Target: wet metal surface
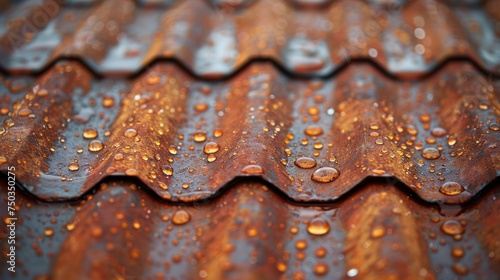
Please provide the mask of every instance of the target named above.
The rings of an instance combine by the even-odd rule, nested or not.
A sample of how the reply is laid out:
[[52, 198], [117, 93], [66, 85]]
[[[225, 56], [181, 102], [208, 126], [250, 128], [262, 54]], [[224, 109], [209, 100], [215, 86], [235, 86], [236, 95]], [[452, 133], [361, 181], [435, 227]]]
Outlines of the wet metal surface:
[[16, 167], [16, 275], [7, 271], [9, 227], [0, 228], [0, 279], [262, 279], [500, 279], [499, 171], [500, 109], [500, 0], [423, 1], [371, 0], [13, 0], [0, 2], [0, 203], [0, 217], [8, 225], [8, 167]]
[[210, 197], [237, 177], [256, 176], [263, 178], [277, 187], [295, 201], [334, 201], [370, 176], [395, 177], [425, 200], [455, 204], [465, 202], [496, 178], [499, 167], [498, 141], [499, 126], [498, 81], [489, 79], [467, 63], [451, 63], [425, 80], [409, 82], [390, 80], [368, 63], [353, 64], [338, 74], [335, 79], [317, 80], [297, 80], [286, 77], [269, 63], [255, 63], [229, 80], [217, 82], [199, 82], [173, 64], [165, 63], [156, 64], [139, 77], [129, 80], [95, 78], [88, 70], [77, 63], [63, 62], [53, 67], [37, 78], [16, 76], [2, 78], [2, 132], [0, 136], [2, 164], [0, 168], [5, 171], [8, 165], [16, 165], [19, 180], [29, 192], [42, 199], [57, 200], [77, 199], [107, 176], [121, 175], [137, 177], [165, 200], [192, 201]]
[[[498, 268], [500, 252], [500, 227], [495, 209], [499, 207], [499, 188], [496, 184], [476, 202], [462, 208], [440, 208], [430, 205], [420, 204], [393, 186], [382, 183], [370, 183], [339, 204], [321, 207], [290, 204], [264, 185], [250, 181], [235, 186], [217, 198], [206, 203], [174, 205], [160, 201], [135, 184], [118, 180], [101, 184], [95, 193], [76, 203], [45, 203], [34, 200], [18, 192], [19, 219], [18, 234], [18, 258], [24, 261], [18, 267], [17, 279], [48, 277], [52, 279], [94, 279], [197, 279], [237, 279], [244, 275], [251, 279], [347, 279], [355, 277], [362, 279], [494, 279], [500, 276]], [[2, 203], [6, 202], [6, 185], [2, 182]], [[2, 268], [2, 279], [9, 273]], [[5, 215], [3, 206], [0, 213]], [[2, 242], [2, 252], [6, 243]]]
[[398, 77], [417, 77], [425, 75], [450, 58], [468, 58], [486, 71], [499, 75], [500, 55], [500, 32], [497, 0], [481, 1], [461, 1], [474, 3], [459, 3], [455, 1], [291, 1], [258, 0], [252, 1], [211, 1], [205, 0], [175, 1], [125, 1], [111, 0], [82, 5], [74, 1], [61, 5], [59, 0], [42, 1], [26, 0], [6, 7], [0, 17], [0, 65], [10, 73], [40, 71], [56, 60], [66, 57], [76, 57], [100, 74], [115, 74], [130, 75], [138, 72], [155, 60], [162, 58], [175, 59], [195, 74], [207, 78], [214, 78], [230, 75], [256, 58], [273, 60], [289, 72], [299, 75], [327, 75], [354, 59], [367, 59], [379, 65], [386, 71]]

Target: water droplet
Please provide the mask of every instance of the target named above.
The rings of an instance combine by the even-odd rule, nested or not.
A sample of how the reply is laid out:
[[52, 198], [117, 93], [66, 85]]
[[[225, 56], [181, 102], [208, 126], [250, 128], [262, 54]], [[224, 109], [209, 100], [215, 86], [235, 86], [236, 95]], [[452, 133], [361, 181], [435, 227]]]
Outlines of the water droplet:
[[316, 275], [324, 275], [328, 273], [328, 266], [324, 263], [319, 263], [314, 266], [313, 271]]
[[304, 133], [309, 136], [318, 136], [322, 134], [323, 134], [323, 129], [317, 125], [310, 125], [305, 129]]
[[169, 153], [173, 155], [176, 155], [177, 153], [177, 149], [174, 147], [172, 146], [168, 148]]
[[162, 172], [166, 175], [168, 176], [172, 176], [173, 174], [173, 169], [172, 167], [168, 165], [164, 165], [162, 168]]
[[209, 154], [211, 155], [208, 155], [207, 160], [208, 162], [212, 162], [216, 161], [217, 157], [213, 154]]
[[489, 125], [489, 129], [495, 131], [499, 131], [500, 129], [500, 125], [496, 123], [492, 123]]
[[54, 232], [55, 231], [51, 228], [48, 228], [44, 229], [44, 235], [48, 237], [53, 236]]
[[223, 130], [218, 129], [214, 130], [214, 134], [213, 132], [214, 137], [218, 138], [218, 137], [222, 136], [223, 132], [221, 131]]
[[66, 225], [66, 229], [69, 231], [71, 231], [77, 226], [73, 223], [69, 223]]
[[461, 263], [456, 263], [458, 264], [453, 265], [453, 269], [455, 273], [462, 275], [467, 275], [469, 270], [468, 269], [465, 265]]
[[424, 123], [426, 123], [430, 122], [431, 118], [432, 117], [428, 114], [423, 114], [419, 116], [419, 120]]
[[146, 81], [148, 85], [154, 85], [160, 82], [161, 78], [158, 76], [151, 76], [147, 77]]
[[314, 142], [313, 148], [318, 150], [322, 149], [324, 145], [322, 145], [324, 144], [320, 142], [316, 142], [315, 144]]
[[99, 140], [94, 140], [90, 142], [88, 146], [88, 150], [92, 152], [96, 152], [102, 150], [104, 146], [102, 142]]
[[313, 158], [307, 157], [300, 157], [295, 160], [295, 165], [301, 168], [305, 169], [309, 169], [315, 167], [317, 163], [316, 162]]
[[85, 128], [83, 131], [83, 137], [87, 139], [93, 139], [97, 137], [98, 135], [98, 133], [96, 129], [92, 128]]
[[300, 250], [307, 248], [307, 242], [304, 240], [299, 240], [295, 243], [295, 247]]
[[133, 137], [137, 136], [137, 131], [135, 129], [131, 128], [129, 129], [128, 129], [124, 132], [124, 136], [129, 138], [133, 138]]
[[115, 99], [113, 97], [105, 96], [102, 100], [102, 106], [108, 108], [113, 106], [115, 102]]
[[358, 275], [358, 270], [356, 269], [351, 269], [347, 271], [347, 276], [350, 277], [354, 277]]
[[312, 180], [318, 182], [323, 183], [327, 183], [331, 182], [335, 180], [339, 177], [340, 174], [338, 170], [334, 168], [330, 167], [322, 167], [316, 170], [315, 170], [311, 177]]
[[5, 115], [7, 115], [10, 111], [11, 110], [7, 107], [1, 107], [0, 110], [0, 114]]
[[311, 106], [307, 108], [307, 110], [308, 114], [314, 116], [319, 114], [319, 108], [316, 106]]
[[187, 212], [183, 210], [178, 210], [180, 211], [176, 211], [172, 216], [172, 218], [171, 220], [173, 224], [178, 225], [182, 225], [187, 223], [190, 221], [191, 217]]
[[456, 138], [452, 137], [449, 137], [447, 141], [448, 145], [452, 146], [456, 144]]
[[204, 132], [197, 132], [193, 134], [193, 137], [194, 141], [199, 143], [200, 142], [204, 142], [206, 139], [206, 133]]
[[101, 227], [97, 226], [92, 226], [90, 230], [90, 234], [93, 238], [97, 238], [101, 237], [103, 233], [103, 229]]
[[377, 145], [383, 145], [384, 143], [384, 141], [383, 140], [379, 138], [380, 139], [376, 139], [375, 142]]
[[370, 127], [370, 129], [374, 130], [378, 130], [379, 129], [379, 125], [376, 123], [371, 123], [369, 127]]
[[433, 128], [431, 132], [431, 135], [438, 138], [446, 136], [447, 132], [444, 128], [438, 127], [434, 128]]
[[315, 256], [319, 258], [322, 258], [326, 256], [327, 252], [326, 248], [320, 247], [315, 250]]
[[452, 250], [452, 256], [458, 258], [460, 258], [464, 256], [465, 252], [465, 251], [463, 247], [454, 247]]
[[329, 232], [330, 228], [328, 221], [321, 217], [318, 217], [314, 218], [309, 222], [307, 226], [307, 230], [310, 234], [315, 235], [319, 235], [317, 236], [323, 235]]
[[276, 269], [281, 272], [285, 272], [287, 268], [287, 265], [281, 262], [278, 262], [276, 265]]
[[452, 196], [461, 194], [464, 190], [463, 185], [462, 187], [459, 183], [453, 182], [447, 182], [443, 184], [439, 189], [440, 192], [446, 195]]
[[205, 144], [204, 149], [204, 153], [208, 154], [212, 154], [217, 152], [218, 150], [219, 152], [220, 146], [215, 142], [209, 142]]
[[262, 167], [258, 165], [246, 165], [241, 171], [242, 173], [247, 174], [255, 175], [256, 174], [264, 174], [264, 171]]
[[247, 230], [247, 235], [251, 237], [253, 237], [257, 235], [258, 234], [258, 230], [255, 228], [253, 227]]
[[7, 162], [7, 158], [3, 156], [0, 156], [0, 165], [1, 165]]
[[434, 148], [427, 148], [422, 151], [422, 157], [426, 159], [432, 160], [437, 159], [441, 156], [439, 150], [438, 150]]
[[139, 174], [139, 173], [136, 169], [132, 168], [130, 168], [126, 170], [125, 173], [126, 175], [131, 176], [138, 176]]
[[206, 103], [198, 103], [194, 105], [194, 107], [195, 111], [199, 112], [203, 112], [207, 110], [209, 107], [210, 106]]
[[376, 225], [371, 232], [371, 237], [373, 238], [377, 238], [381, 237], [385, 235], [386, 231], [385, 227], [384, 227], [380, 225]]
[[407, 125], [406, 129], [409, 134], [412, 135], [417, 135], [418, 133], [418, 131], [414, 125]]
[[37, 94], [39, 95], [37, 96], [44, 97], [48, 95], [48, 90], [44, 89], [40, 89]]
[[442, 224], [441, 229], [445, 234], [452, 235], [462, 234], [465, 230], [463, 226], [457, 221], [453, 220], [449, 220], [445, 222]]
[[24, 117], [28, 116], [33, 113], [32, 112], [31, 110], [27, 108], [22, 108], [24, 109], [20, 109], [18, 113], [19, 116]]
[[68, 165], [68, 169], [71, 171], [75, 171], [79, 170], [79, 166], [78, 163], [74, 162], [73, 162]]

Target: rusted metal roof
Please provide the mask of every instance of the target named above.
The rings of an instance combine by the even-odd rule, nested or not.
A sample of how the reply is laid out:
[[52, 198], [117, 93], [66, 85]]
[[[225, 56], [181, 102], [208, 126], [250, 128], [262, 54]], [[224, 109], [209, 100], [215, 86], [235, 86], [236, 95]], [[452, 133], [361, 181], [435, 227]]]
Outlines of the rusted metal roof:
[[[368, 64], [353, 64], [338, 74], [335, 79], [315, 80], [298, 80], [286, 77], [268, 63], [255, 63], [229, 80], [218, 82], [197, 81], [172, 64], [164, 63], [155, 64], [142, 75], [130, 81], [94, 78], [89, 71], [77, 63], [60, 63], [37, 78], [21, 77], [5, 77], [5, 111], [2, 141], [3, 170], [16, 163], [19, 180], [33, 195], [45, 200], [77, 199], [105, 177], [112, 175], [137, 176], [150, 188], [166, 200], [187, 201], [208, 198], [238, 176], [258, 176], [275, 185], [294, 201], [332, 201], [343, 195], [369, 176], [394, 176], [429, 202], [460, 203], [468, 200], [496, 177], [500, 158], [497, 149], [499, 125], [498, 83], [490, 80], [466, 63], [451, 63], [435, 74], [421, 81], [406, 82], [392, 81]], [[479, 169], [468, 168], [472, 161]]]
[[[129, 181], [115, 180], [101, 184], [95, 193], [76, 203], [44, 203], [19, 193], [18, 202], [21, 223], [18, 227], [18, 234], [22, 236], [18, 258], [22, 260], [18, 273], [23, 278], [74, 279], [76, 274], [82, 279], [234, 279], [245, 275], [250, 279], [344, 279], [352, 277], [360, 279], [494, 279], [499, 273], [500, 251], [498, 215], [500, 189], [496, 184], [477, 201], [467, 206], [435, 206], [418, 202], [393, 186], [383, 182], [371, 182], [338, 204], [315, 206], [294, 205], [280, 197], [263, 184], [249, 180], [235, 185], [219, 197], [207, 203], [195, 204], [166, 204]], [[2, 182], [2, 201], [6, 201], [6, 184]], [[1, 215], [7, 215], [3, 206]]]
[[[28, 0], [0, 2], [0, 171], [5, 174], [14, 165], [17, 184], [16, 196], [18, 273], [7, 272], [8, 263], [1, 261], [0, 279], [234, 279], [314, 279], [495, 279], [500, 277], [500, 221], [497, 213], [500, 125], [500, 1], [288, 0], [119, 0]], [[8, 202], [7, 177], [1, 175], [0, 200]], [[8, 243], [1, 242], [2, 256], [7, 259]], [[10, 234], [5, 226], [0, 232], [3, 241]], [[0, 207], [1, 217], [7, 217], [7, 207]]]
[[500, 33], [498, 25], [498, 1], [461, 1], [474, 3], [466, 5], [451, 4], [445, 1], [287, 1], [283, 0], [227, 1], [194, 0], [186, 1], [152, 1], [111, 0], [75, 7], [73, 1], [61, 6], [62, 0], [41, 1], [29, 0], [7, 7], [1, 19], [4, 30], [0, 30], [0, 53], [3, 58], [0, 64], [9, 72], [40, 71], [55, 61], [67, 57], [77, 57], [99, 74], [130, 74], [138, 72], [158, 58], [175, 59], [197, 75], [208, 78], [228, 76], [255, 59], [269, 59], [279, 64], [290, 73], [308, 75], [329, 75], [351, 60], [367, 59], [382, 67], [387, 72], [398, 77], [415, 77], [425, 75], [449, 59], [467, 57], [484, 69], [499, 76], [500, 72]]

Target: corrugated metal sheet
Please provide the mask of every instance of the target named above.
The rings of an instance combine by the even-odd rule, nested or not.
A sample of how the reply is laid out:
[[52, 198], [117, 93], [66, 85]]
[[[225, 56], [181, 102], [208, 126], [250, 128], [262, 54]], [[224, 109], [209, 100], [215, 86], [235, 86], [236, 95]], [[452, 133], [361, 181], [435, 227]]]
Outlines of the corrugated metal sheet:
[[[10, 165], [16, 164], [19, 179], [31, 193], [42, 199], [53, 200], [76, 199], [108, 175], [137, 176], [159, 195], [168, 200], [190, 201], [209, 197], [238, 176], [260, 176], [275, 185], [295, 201], [332, 201], [349, 191], [368, 176], [395, 176], [425, 200], [449, 203], [461, 203], [469, 199], [495, 178], [500, 167], [497, 147], [499, 124], [498, 83], [489, 80], [468, 64], [453, 63], [423, 81], [399, 82], [387, 79], [370, 65], [354, 64], [332, 79], [310, 81], [296, 80], [284, 76], [268, 63], [256, 63], [226, 82], [198, 82], [172, 64], [160, 63], [130, 82], [106, 79], [97, 81], [87, 70], [76, 63], [60, 63], [36, 79], [16, 77], [4, 79], [5, 88], [11, 90], [3, 99], [10, 101], [4, 108], [10, 112], [4, 117], [3, 145], [0, 155], [4, 157], [3, 171]], [[460, 192], [445, 190], [452, 183]], [[469, 168], [473, 161], [477, 169]]]
[[[16, 167], [17, 274], [11, 274], [5, 261], [0, 262], [0, 279], [315, 279], [496, 279], [500, 277], [500, 225], [497, 210], [500, 126], [500, 1], [288, 0], [136, 0], [29, 0], [0, 2], [0, 155], [0, 170], [6, 175], [9, 166]], [[1, 257], [7, 259], [9, 229], [2, 227]], [[0, 176], [1, 201], [8, 202], [7, 176]], [[7, 225], [7, 207], [1, 206], [0, 213]]]
[[[500, 249], [498, 215], [500, 189], [496, 184], [476, 202], [466, 206], [440, 207], [419, 203], [394, 187], [383, 182], [371, 182], [338, 204], [315, 206], [296, 205], [284, 200], [263, 184], [251, 181], [237, 184], [214, 200], [199, 204], [166, 204], [129, 181], [111, 181], [100, 185], [96, 192], [77, 203], [43, 203], [20, 194], [18, 200], [21, 223], [18, 227], [18, 234], [24, 236], [20, 240], [18, 278], [59, 279], [101, 279], [237, 279], [244, 277], [248, 279], [363, 279], [495, 279], [499, 274]], [[5, 185], [2, 181], [2, 202], [6, 200]], [[3, 206], [0, 210], [5, 215]]]
[[[48, 1], [30, 0], [13, 6], [3, 14], [4, 30], [0, 30], [0, 52], [4, 58], [0, 64], [9, 72], [40, 71], [56, 60], [66, 57], [75, 57], [83, 61], [96, 72], [103, 74], [134, 74], [159, 58], [175, 59], [198, 76], [210, 78], [230, 75], [254, 59], [269, 59], [275, 61], [290, 73], [308, 75], [328, 75], [354, 59], [367, 59], [374, 62], [392, 75], [403, 77], [422, 76], [439, 66], [448, 59], [468, 57], [482, 68], [498, 76], [500, 60], [500, 30], [498, 23], [497, 0], [492, 0], [472, 5], [452, 5], [435, 0], [398, 2], [394, 1], [283, 1], [266, 0], [250, 1], [207, 1], [203, 0], [181, 1], [172, 6], [172, 1], [161, 1], [162, 5], [141, 1], [142, 5], [130, 0], [111, 0], [84, 6], [62, 6], [55, 0]], [[318, 9], [303, 8], [312, 4], [324, 4]]]

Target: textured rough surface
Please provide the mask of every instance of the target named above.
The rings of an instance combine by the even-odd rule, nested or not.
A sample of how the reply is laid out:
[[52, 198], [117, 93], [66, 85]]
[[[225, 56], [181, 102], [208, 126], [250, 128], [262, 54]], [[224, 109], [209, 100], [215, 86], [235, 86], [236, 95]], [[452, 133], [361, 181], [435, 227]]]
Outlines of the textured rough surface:
[[[99, 185], [98, 190], [76, 203], [41, 203], [18, 192], [18, 211], [21, 222], [18, 231], [19, 259], [24, 260], [18, 267], [17, 279], [47, 276], [53, 279], [72, 279], [76, 275], [81, 279], [179, 279], [237, 279], [246, 274], [251, 279], [344, 279], [356, 276], [361, 279], [494, 279], [500, 275], [498, 268], [500, 249], [498, 217], [494, 214], [499, 205], [500, 188], [495, 184], [478, 200], [465, 206], [437, 206], [419, 203], [400, 190], [382, 181], [373, 181], [338, 204], [328, 204], [313, 206], [291, 204], [261, 183], [249, 180], [235, 185], [215, 199], [199, 204], [171, 204], [160, 201], [141, 187], [129, 181], [113, 180]], [[6, 202], [5, 183], [2, 183], [2, 203]], [[8, 273], [2, 269], [2, 279]]]
[[[123, 0], [0, 0], [0, 215], [5, 225], [0, 230], [0, 279], [429, 279], [500, 279], [499, 157], [500, 123], [500, 0]], [[11, 232], [7, 226], [14, 216], [16, 224], [16, 274], [8, 272]], [[15, 209], [5, 207], [13, 199], [9, 184], [16, 176]]]
[[[209, 197], [239, 176], [259, 176], [276, 186], [292, 199], [299, 201], [332, 201], [343, 195], [369, 176], [391, 176], [401, 181], [425, 200], [455, 204], [465, 202], [496, 178], [499, 158], [497, 147], [499, 128], [498, 80], [491, 80], [466, 63], [457, 62], [449, 64], [423, 81], [401, 82], [388, 79], [369, 64], [357, 63], [346, 68], [333, 79], [315, 80], [295, 80], [282, 75], [269, 63], [255, 63], [229, 80], [218, 82], [199, 82], [171, 64], [160, 62], [133, 80], [95, 79], [88, 70], [77, 63], [59, 63], [36, 79], [28, 77], [3, 77], [3, 107], [8, 113], [3, 116], [0, 156], [4, 158], [3, 171], [10, 165], [16, 165], [20, 182], [34, 195], [45, 200], [65, 200], [78, 198], [106, 176], [121, 175], [138, 177], [155, 192], [166, 200], [192, 201]], [[336, 168], [334, 177], [324, 172], [323, 167]], [[477, 168], [470, 168], [472, 162]]]
[[78, 58], [98, 73], [130, 75], [139, 71], [157, 59], [174, 59], [200, 77], [213, 78], [230, 75], [255, 59], [271, 59], [292, 74], [311, 76], [327, 76], [353, 60], [370, 60], [392, 75], [399, 77], [422, 77], [451, 58], [469, 58], [483, 69], [499, 75], [500, 55], [500, 33], [498, 25], [498, 1], [438, 1], [434, 0], [416, 1], [292, 1], [278, 0], [232, 1], [198, 0], [182, 1], [120, 0], [97, 1], [92, 5], [76, 5], [79, 1], [70, 1], [65, 5], [61, 5], [62, 0], [27, 0], [7, 7], [0, 20], [0, 44], [1, 64], [8, 72], [27, 72], [40, 71], [56, 60], [67, 57]]

